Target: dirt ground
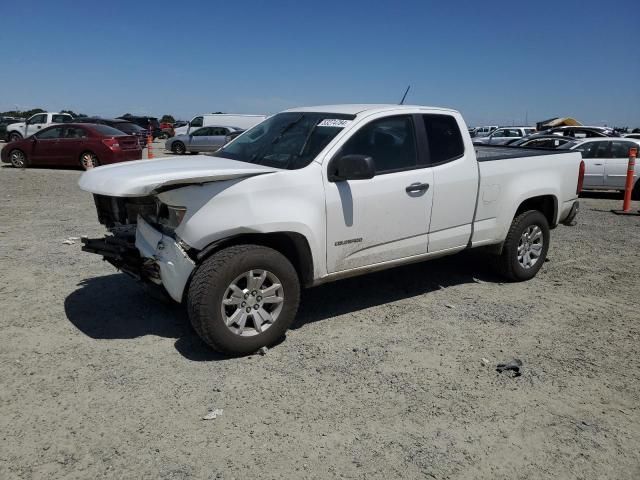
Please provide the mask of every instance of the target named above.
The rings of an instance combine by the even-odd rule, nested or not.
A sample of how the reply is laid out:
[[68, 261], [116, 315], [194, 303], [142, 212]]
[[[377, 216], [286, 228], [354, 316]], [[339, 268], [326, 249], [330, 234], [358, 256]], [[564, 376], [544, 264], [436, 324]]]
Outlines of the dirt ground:
[[[585, 197], [577, 226], [554, 229], [548, 262], [534, 280], [511, 285], [492, 274], [487, 257], [466, 254], [335, 283], [304, 292], [299, 319], [285, 341], [264, 354], [229, 360], [212, 353], [196, 337], [180, 307], [160, 303], [97, 256], [80, 252], [80, 244], [63, 245], [66, 238], [102, 234], [90, 195], [78, 190], [79, 170], [18, 169], [2, 166], [0, 172], [0, 479], [277, 479], [333, 478], [538, 479], [640, 479], [640, 217], [620, 217], [608, 211], [620, 205], [619, 196], [604, 194]], [[496, 363], [518, 357], [524, 364], [521, 377], [496, 373]], [[201, 418], [216, 407], [224, 412], [213, 421]]]

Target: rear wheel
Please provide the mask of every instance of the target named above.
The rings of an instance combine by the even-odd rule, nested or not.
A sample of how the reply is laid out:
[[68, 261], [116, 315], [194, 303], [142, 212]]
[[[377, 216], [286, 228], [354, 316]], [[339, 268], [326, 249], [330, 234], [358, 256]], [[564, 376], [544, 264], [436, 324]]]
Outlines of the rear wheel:
[[185, 144], [179, 141], [175, 141], [172, 145], [171, 149], [173, 153], [181, 155], [186, 153], [186, 149]]
[[530, 210], [518, 215], [513, 221], [504, 243], [497, 265], [499, 272], [508, 279], [514, 281], [521, 281], [528, 280], [534, 277], [543, 265], [549, 248], [550, 230], [546, 217], [540, 211]]
[[226, 354], [243, 355], [252, 353], [262, 347], [271, 345], [281, 339], [294, 319], [298, 309], [300, 286], [296, 271], [287, 258], [273, 249], [255, 245], [238, 245], [221, 250], [203, 262], [195, 273], [189, 288], [187, 302], [190, 320], [198, 335], [211, 347]]
[[11, 132], [9, 136], [9, 142], [18, 141], [22, 139], [23, 138], [21, 134], [17, 132]]
[[98, 157], [92, 152], [87, 151], [81, 155], [80, 160], [81, 165], [85, 170], [89, 170], [96, 167], [101, 166]]
[[17, 149], [13, 149], [9, 155], [10, 161], [13, 167], [18, 168], [25, 168], [27, 164], [26, 156], [23, 151]]

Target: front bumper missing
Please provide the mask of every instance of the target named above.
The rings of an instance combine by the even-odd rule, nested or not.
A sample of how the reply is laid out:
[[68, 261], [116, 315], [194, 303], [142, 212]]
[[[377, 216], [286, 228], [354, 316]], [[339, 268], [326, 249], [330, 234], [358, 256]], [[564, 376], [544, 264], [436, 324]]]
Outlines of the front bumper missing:
[[120, 270], [139, 280], [162, 284], [170, 296], [177, 302], [181, 302], [185, 286], [191, 274], [195, 267], [194, 263], [183, 248], [172, 238], [156, 230], [139, 216], [134, 234], [131, 230], [121, 234], [116, 230], [113, 235], [108, 235], [99, 239], [82, 238], [83, 251], [102, 255], [104, 259]]

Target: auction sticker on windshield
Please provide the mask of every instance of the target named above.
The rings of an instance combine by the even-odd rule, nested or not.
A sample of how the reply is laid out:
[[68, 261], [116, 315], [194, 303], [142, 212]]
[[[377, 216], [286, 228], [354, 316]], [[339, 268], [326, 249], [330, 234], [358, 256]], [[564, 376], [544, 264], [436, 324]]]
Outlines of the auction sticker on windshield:
[[318, 126], [321, 127], [332, 127], [341, 128], [345, 127], [351, 123], [351, 120], [339, 119], [325, 119], [319, 123]]

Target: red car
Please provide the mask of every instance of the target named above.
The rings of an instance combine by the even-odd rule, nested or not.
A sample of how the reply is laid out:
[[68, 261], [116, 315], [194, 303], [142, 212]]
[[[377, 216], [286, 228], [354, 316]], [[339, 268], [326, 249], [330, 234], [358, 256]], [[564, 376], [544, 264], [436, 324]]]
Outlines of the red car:
[[88, 169], [102, 165], [133, 160], [140, 160], [142, 156], [142, 150], [136, 137], [128, 135], [117, 129], [101, 124], [68, 123], [55, 125], [41, 130], [27, 138], [7, 144], [1, 151], [1, 160], [5, 163], [11, 163], [14, 167], [21, 168], [33, 165], [52, 166], [80, 166], [84, 169]]

